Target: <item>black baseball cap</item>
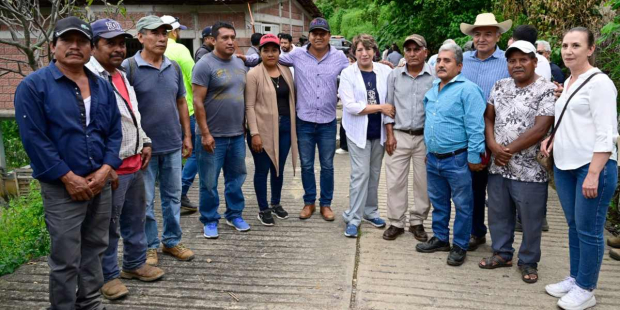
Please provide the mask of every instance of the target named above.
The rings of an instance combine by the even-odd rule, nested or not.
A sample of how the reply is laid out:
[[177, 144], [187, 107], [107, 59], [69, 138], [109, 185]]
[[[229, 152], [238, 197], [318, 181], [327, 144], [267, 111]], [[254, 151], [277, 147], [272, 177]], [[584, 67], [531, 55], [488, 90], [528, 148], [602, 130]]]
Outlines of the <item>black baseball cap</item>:
[[53, 37], [57, 38], [70, 31], [78, 31], [85, 35], [89, 40], [92, 40], [93, 34], [92, 29], [90, 25], [84, 21], [74, 16], [72, 16], [59, 20], [56, 24], [54, 30]]
[[320, 29], [330, 32], [330, 27], [327, 20], [323, 18], [319, 17], [317, 17], [310, 22], [309, 28], [309, 32], [312, 32], [313, 30]]
[[207, 26], [207, 27], [203, 29], [202, 34], [202, 38], [209, 37], [207, 36], [212, 36], [212, 28], [211, 26]]

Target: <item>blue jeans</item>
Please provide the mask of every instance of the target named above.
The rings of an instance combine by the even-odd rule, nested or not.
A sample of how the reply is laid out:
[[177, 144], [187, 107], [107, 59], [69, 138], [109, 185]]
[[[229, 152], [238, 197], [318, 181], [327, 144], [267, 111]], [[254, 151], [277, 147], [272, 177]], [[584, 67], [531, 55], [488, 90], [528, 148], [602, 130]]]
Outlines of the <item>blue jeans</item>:
[[120, 272], [118, 264], [118, 242], [121, 235], [123, 239], [123, 270], [134, 270], [140, 268], [146, 261], [147, 242], [145, 232], [145, 224], [146, 200], [144, 180], [141, 170], [131, 174], [119, 175], [119, 185], [117, 189], [112, 191], [112, 213], [109, 230], [109, 245], [102, 258], [102, 266], [105, 283], [120, 276]]
[[232, 221], [233, 218], [241, 217], [245, 205], [242, 187], [247, 175], [245, 161], [246, 147], [244, 141], [244, 135], [229, 137], [215, 138], [215, 148], [214, 153], [210, 153], [205, 150], [200, 141], [202, 137], [200, 134], [196, 134], [196, 145], [198, 145], [196, 154], [198, 166], [200, 185], [200, 198], [199, 202], [200, 220], [204, 225], [210, 222], [217, 222], [221, 218], [218, 212], [219, 203], [218, 184], [218, 179], [222, 169], [224, 173], [225, 187], [224, 195], [225, 195], [226, 208], [225, 219]]
[[432, 227], [435, 237], [444, 242], [449, 242], [449, 225], [451, 209], [450, 198], [454, 202], [456, 213], [454, 224], [453, 243], [466, 251], [468, 247], [472, 223], [473, 201], [472, 179], [467, 160], [467, 152], [466, 152], [444, 159], [439, 159], [431, 153], [428, 153], [426, 165], [427, 169], [428, 191], [430, 200], [433, 206], [432, 219]]
[[198, 172], [198, 168], [196, 158], [195, 130], [195, 124], [196, 122], [195, 118], [195, 114], [190, 117], [190, 128], [192, 136], [191, 138], [192, 142], [193, 150], [191, 155], [186, 161], [182, 171], [182, 195], [185, 196], [189, 190], [194, 181], [195, 177]]
[[301, 162], [302, 182], [305, 193], [303, 198], [305, 204], [314, 204], [316, 200], [316, 185], [314, 172], [315, 152], [315, 148], [318, 147], [321, 170], [320, 175], [320, 206], [330, 206], [333, 198], [334, 180], [334, 173], [333, 162], [336, 145], [336, 136], [337, 122], [335, 118], [331, 123], [322, 124], [307, 122], [297, 118], [297, 130], [298, 146]]
[[598, 194], [596, 198], [592, 199], [585, 198], [582, 193], [582, 186], [589, 169], [589, 164], [573, 170], [561, 170], [554, 166], [555, 178], [557, 193], [565, 215], [569, 229], [570, 276], [576, 279], [576, 284], [583, 289], [591, 290], [596, 288], [605, 249], [604, 236], [604, 228], [608, 207], [615, 190], [617, 182], [617, 162], [610, 159], [600, 173], [598, 188]]
[[275, 166], [270, 158], [265, 151], [258, 153], [253, 152], [251, 146], [251, 137], [248, 132], [248, 144], [252, 154], [255, 167], [255, 171], [253, 181], [256, 195], [260, 211], [263, 211], [269, 208], [267, 201], [267, 176], [270, 171], [271, 195], [271, 205], [279, 205], [281, 198], [281, 194], [283, 183], [283, 174], [286, 161], [291, 145], [291, 122], [289, 116], [279, 116], [279, 175], [277, 175]]
[[147, 203], [145, 228], [147, 239], [147, 245], [149, 249], [158, 248], [159, 246], [158, 230], [154, 212], [155, 184], [159, 181], [160, 194], [162, 211], [163, 225], [162, 242], [164, 246], [169, 248], [177, 245], [180, 241], [182, 237], [182, 230], [180, 224], [180, 212], [182, 157], [181, 149], [168, 154], [153, 155], [147, 169], [143, 172], [146, 191], [146, 199]]

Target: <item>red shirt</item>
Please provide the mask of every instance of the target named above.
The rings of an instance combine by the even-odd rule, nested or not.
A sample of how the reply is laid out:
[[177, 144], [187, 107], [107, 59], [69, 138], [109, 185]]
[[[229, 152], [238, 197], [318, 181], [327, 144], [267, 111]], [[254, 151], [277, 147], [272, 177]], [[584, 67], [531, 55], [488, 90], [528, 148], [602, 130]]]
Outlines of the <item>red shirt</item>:
[[[138, 154], [124, 159], [120, 167], [116, 170], [117, 174], [121, 175], [135, 173], [140, 169], [142, 164], [141, 160], [141, 156], [142, 155]], [[112, 76], [112, 81], [114, 85], [122, 97], [127, 103], [129, 106], [129, 108], [133, 110], [126, 85], [125, 86], [124, 80], [121, 74], [117, 73]]]

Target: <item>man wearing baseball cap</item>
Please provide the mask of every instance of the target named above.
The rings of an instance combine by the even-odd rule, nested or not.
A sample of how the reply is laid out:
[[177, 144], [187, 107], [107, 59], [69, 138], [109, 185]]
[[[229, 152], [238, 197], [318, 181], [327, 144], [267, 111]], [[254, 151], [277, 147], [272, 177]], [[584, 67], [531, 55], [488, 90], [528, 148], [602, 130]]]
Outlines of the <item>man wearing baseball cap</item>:
[[485, 269], [512, 266], [515, 217], [517, 211], [521, 214], [523, 231], [518, 263], [521, 270], [522, 280], [529, 284], [538, 281], [537, 269], [541, 256], [541, 237], [548, 193], [548, 173], [536, 160], [537, 151], [540, 147], [540, 143], [554, 122], [555, 85], [545, 78], [535, 73], [537, 61], [535, 45], [527, 41], [516, 41], [506, 50], [507, 68], [511, 77], [499, 80], [494, 86], [490, 94], [485, 114], [486, 130], [486, 142], [493, 155], [489, 170], [488, 191], [488, 222], [491, 235], [493, 255], [480, 261], [479, 267]]
[[[118, 69], [126, 55], [126, 39], [131, 38], [122, 28], [117, 21], [110, 19], [101, 19], [92, 23], [94, 47], [91, 59], [87, 66], [91, 71], [110, 83], [114, 89], [116, 104], [120, 112], [123, 137], [119, 156], [124, 161], [116, 171], [119, 179], [119, 187], [112, 191], [112, 202], [113, 210], [109, 228], [109, 245], [102, 258], [102, 268], [105, 283], [101, 290], [104, 297], [111, 300], [120, 298], [128, 294], [128, 290], [119, 278], [131, 279], [136, 278], [143, 281], [153, 281], [162, 277], [164, 273], [161, 269], [146, 264], [146, 254], [147, 250], [144, 223], [146, 209], [145, 186], [142, 172], [148, 165], [151, 155], [151, 139], [147, 137], [141, 126], [141, 117], [135, 93], [126, 78], [125, 73]], [[123, 240], [123, 262], [122, 273], [118, 265], [118, 241], [122, 234]]]
[[147, 239], [147, 263], [154, 266], [158, 265], [157, 249], [161, 245], [154, 210], [155, 187], [158, 180], [160, 189], [163, 226], [161, 241], [163, 245], [162, 252], [182, 261], [188, 261], [194, 258], [194, 253], [181, 243], [182, 231], [180, 224], [181, 193], [182, 187], [181, 181], [182, 157], [188, 158], [192, 152], [192, 146], [189, 114], [185, 97], [186, 91], [183, 76], [179, 64], [165, 56], [168, 40], [168, 33], [173, 27], [156, 16], [151, 15], [141, 18], [137, 23], [138, 39], [144, 48], [122, 63], [129, 82], [134, 88], [139, 105], [138, 109], [142, 117], [142, 127], [152, 141], [152, 159], [143, 174], [146, 190], [146, 214], [145, 231]]
[[[387, 212], [391, 225], [383, 234], [384, 240], [394, 240], [405, 231], [406, 225], [416, 239], [423, 242], [429, 240], [422, 224], [427, 217], [430, 208], [430, 204], [427, 191], [427, 180], [425, 159], [426, 155], [426, 148], [424, 140], [424, 123], [425, 119], [424, 102], [424, 97], [427, 91], [431, 89], [434, 78], [432, 69], [425, 61], [428, 54], [426, 40], [420, 35], [414, 34], [407, 37], [403, 45], [405, 56], [406, 66], [395, 68], [388, 77], [387, 103], [393, 104], [398, 112], [394, 118], [384, 116], [387, 136], [385, 147], [388, 155], [385, 160], [387, 195]], [[409, 209], [408, 199], [409, 179], [409, 170], [413, 162], [414, 178], [413, 190], [415, 202], [410, 211], [409, 226], [406, 222], [406, 213]]]
[[215, 42], [215, 40], [212, 34], [212, 26], [208, 26], [203, 29], [202, 34], [202, 40], [203, 42], [201, 47], [196, 51], [195, 56], [195, 61], [196, 63], [205, 55], [213, 51]]
[[50, 267], [49, 284], [49, 298], [52, 309], [101, 309], [99, 291], [103, 284], [101, 256], [108, 246], [108, 231], [112, 209], [112, 184], [118, 185], [114, 172], [123, 162], [118, 158], [122, 139], [121, 120], [113, 90], [109, 83], [102, 79], [85, 67], [91, 55], [93, 33], [90, 25], [76, 17], [70, 17], [57, 21], [50, 46], [55, 59], [47, 66], [28, 75], [17, 87], [14, 102], [17, 123], [24, 148], [30, 158], [34, 177], [40, 181], [46, 225], [51, 241], [51, 251], [47, 261]]
[[[488, 100], [492, 87], [498, 80], [509, 77], [506, 60], [504, 53], [497, 45], [501, 35], [509, 30], [513, 22], [509, 20], [498, 22], [492, 13], [482, 13], [477, 16], [474, 24], [461, 23], [460, 28], [461, 32], [472, 37], [476, 50], [463, 53], [463, 62], [462, 75], [479, 86], [483, 91], [484, 99]], [[474, 194], [474, 204], [469, 251], [475, 251], [479, 245], [486, 243], [485, 208], [486, 190], [488, 178], [488, 168], [472, 173], [472, 183]]]
[[[185, 96], [187, 104], [190, 120], [191, 141], [194, 143], [195, 121], [193, 103], [193, 98], [191, 82], [192, 73], [195, 63], [188, 48], [184, 45], [176, 42], [180, 39], [181, 30], [188, 28], [180, 24], [177, 18], [165, 14], [161, 19], [172, 26], [172, 30], [168, 34], [167, 48], [164, 55], [170, 59], [178, 63], [183, 74], [184, 81], [186, 92]], [[197, 166], [194, 146], [191, 156], [186, 161], [182, 171], [182, 185], [181, 208], [185, 211], [196, 212], [199, 208], [191, 202], [187, 196], [187, 194], [194, 180], [198, 170]]]

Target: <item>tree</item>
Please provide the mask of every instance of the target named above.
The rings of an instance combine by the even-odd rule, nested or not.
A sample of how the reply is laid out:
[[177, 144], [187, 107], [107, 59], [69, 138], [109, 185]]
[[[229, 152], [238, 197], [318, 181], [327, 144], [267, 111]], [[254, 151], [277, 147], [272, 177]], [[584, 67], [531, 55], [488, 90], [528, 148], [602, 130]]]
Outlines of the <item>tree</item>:
[[[12, 73], [25, 76], [30, 72], [38, 69], [51, 60], [52, 56], [49, 49], [49, 45], [54, 27], [57, 21], [70, 15], [76, 15], [89, 20], [95, 19], [89, 7], [95, 1], [91, 0], [84, 1], [68, 0], [0, 0], [0, 29], [5, 28], [10, 34], [10, 38], [0, 38], [0, 45], [9, 46], [17, 49], [21, 55], [16, 57], [6, 56], [0, 56], [0, 77]], [[115, 5], [110, 4], [105, 0], [100, 0], [106, 7], [106, 13], [118, 13], [125, 14], [125, 9], [121, 6], [122, 0]]]

